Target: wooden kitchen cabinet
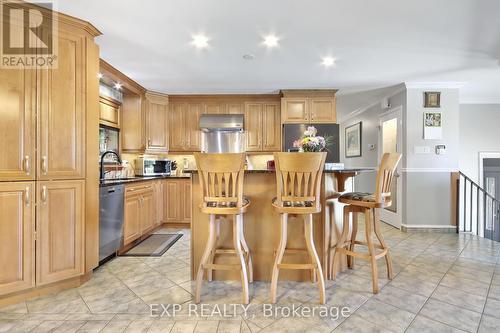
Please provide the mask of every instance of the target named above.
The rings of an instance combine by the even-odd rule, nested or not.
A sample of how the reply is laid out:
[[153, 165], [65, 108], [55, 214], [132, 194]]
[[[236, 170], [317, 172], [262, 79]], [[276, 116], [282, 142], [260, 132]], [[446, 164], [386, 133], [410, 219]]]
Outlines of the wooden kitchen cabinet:
[[202, 107], [202, 104], [198, 103], [188, 103], [187, 113], [185, 116], [185, 135], [187, 136], [185, 140], [186, 146], [185, 146], [187, 151], [200, 151], [201, 147], [201, 132], [199, 128], [199, 121], [201, 114], [206, 113]]
[[113, 100], [106, 97], [100, 96], [99, 103], [100, 110], [99, 115], [99, 123], [103, 125], [109, 126], [115, 128], [120, 128], [120, 104], [119, 104]]
[[127, 245], [141, 236], [140, 223], [141, 214], [140, 210], [141, 204], [140, 195], [137, 193], [130, 194], [126, 194], [124, 201], [124, 245]]
[[155, 211], [155, 225], [160, 225], [164, 222], [164, 218], [165, 204], [164, 199], [165, 195], [164, 195], [166, 183], [166, 180], [162, 179], [158, 180], [156, 180], [154, 184], [154, 189]]
[[335, 96], [336, 90], [284, 90], [282, 92], [283, 96], [281, 100], [281, 119], [282, 123], [297, 123], [301, 124], [314, 123], [336, 123], [336, 100]]
[[39, 121], [37, 146], [38, 162], [38, 179], [44, 180], [53, 179], [80, 179], [85, 177], [85, 102], [83, 93], [85, 85], [85, 37], [68, 32], [60, 27], [58, 43], [58, 66], [54, 69], [40, 69], [38, 77]]
[[147, 125], [146, 129], [147, 141], [146, 139], [147, 146], [146, 148], [148, 152], [168, 152], [168, 143], [169, 139], [168, 132], [168, 96], [161, 94], [149, 92], [145, 93], [146, 103], [146, 107]]
[[171, 151], [181, 151], [185, 150], [186, 133], [185, 124], [185, 118], [187, 111], [188, 107], [188, 103], [170, 103], [169, 112], [169, 147]]
[[0, 271], [0, 295], [3, 295], [24, 290], [29, 289], [35, 286], [35, 219], [34, 182], [4, 182], [0, 184], [0, 205], [1, 209], [0, 226], [0, 261], [2, 264]]
[[34, 180], [35, 176], [34, 164], [36, 163], [35, 158], [35, 120], [36, 84], [35, 79], [36, 75], [34, 70], [10, 69], [0, 69], [0, 101], [2, 101], [0, 123], [0, 131], [1, 135], [0, 146], [0, 180]]
[[169, 126], [170, 135], [169, 140], [170, 151], [200, 151], [201, 141], [201, 133], [199, 129], [199, 116], [205, 112], [205, 106], [201, 103], [172, 102], [170, 107]]
[[281, 102], [281, 117], [283, 123], [300, 123], [300, 124], [309, 122], [309, 116], [308, 103], [307, 98], [283, 98]]
[[245, 124], [246, 146], [246, 151], [281, 151], [281, 133], [280, 110], [279, 103], [269, 102], [247, 102], [245, 105]]
[[127, 245], [140, 237], [150, 232], [155, 226], [155, 216], [154, 181], [148, 181], [150, 182], [127, 185], [125, 190], [124, 209], [124, 245]]
[[85, 182], [81, 180], [67, 180], [61, 181], [38, 182], [37, 186], [36, 229], [36, 282], [38, 286], [78, 276], [83, 273], [84, 231], [84, 212]]
[[156, 212], [155, 207], [154, 192], [152, 186], [148, 189], [144, 190], [141, 194], [142, 205], [141, 208], [141, 235], [146, 234], [153, 230], [156, 226]]
[[165, 222], [175, 224], [191, 224], [191, 179], [166, 179], [165, 196]]

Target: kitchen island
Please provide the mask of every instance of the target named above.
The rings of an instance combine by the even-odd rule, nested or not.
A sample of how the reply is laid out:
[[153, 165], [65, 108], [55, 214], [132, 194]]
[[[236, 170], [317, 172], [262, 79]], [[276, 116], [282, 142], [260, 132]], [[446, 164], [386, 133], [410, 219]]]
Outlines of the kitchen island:
[[[244, 234], [252, 255], [253, 263], [254, 280], [270, 281], [274, 258], [274, 254], [279, 242], [280, 218], [271, 205], [272, 200], [276, 195], [276, 176], [273, 170], [246, 170], [244, 181], [244, 194], [251, 202], [247, 212], [243, 215]], [[314, 215], [314, 239], [317, 251], [326, 277], [330, 234], [334, 242], [339, 238], [342, 230], [342, 222], [340, 218], [340, 204], [334, 203], [329, 204], [325, 199], [337, 192], [345, 191], [345, 181], [361, 172], [374, 172], [374, 169], [342, 169], [338, 170], [324, 170], [321, 189], [322, 212]], [[201, 213], [199, 207], [202, 202], [202, 192], [197, 171], [192, 171], [192, 184], [191, 263], [191, 276], [193, 280], [196, 275], [197, 269], [207, 241], [208, 233], [208, 215]], [[305, 249], [302, 217], [289, 216], [287, 248], [298, 249]], [[222, 220], [218, 248], [232, 248], [232, 223]], [[308, 281], [312, 277], [309, 270], [281, 270], [279, 280]], [[310, 260], [307, 254], [296, 250], [295, 253], [285, 254], [283, 262], [296, 263], [306, 263]], [[229, 271], [214, 271], [213, 278], [217, 280], [240, 280], [238, 272]], [[216, 263], [233, 264], [237, 263], [235, 255], [228, 254], [216, 256]], [[336, 205], [336, 213], [331, 212]], [[343, 262], [341, 269], [346, 266]]]

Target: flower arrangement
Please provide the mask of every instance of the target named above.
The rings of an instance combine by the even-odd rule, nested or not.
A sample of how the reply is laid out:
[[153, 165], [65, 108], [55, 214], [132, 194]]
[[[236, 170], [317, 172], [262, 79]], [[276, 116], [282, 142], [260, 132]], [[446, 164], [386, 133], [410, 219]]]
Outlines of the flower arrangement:
[[304, 133], [303, 137], [293, 142], [293, 147], [298, 148], [300, 152], [321, 152], [325, 150], [327, 145], [330, 143], [332, 138], [330, 137], [317, 136], [317, 129], [313, 126], [309, 126]]

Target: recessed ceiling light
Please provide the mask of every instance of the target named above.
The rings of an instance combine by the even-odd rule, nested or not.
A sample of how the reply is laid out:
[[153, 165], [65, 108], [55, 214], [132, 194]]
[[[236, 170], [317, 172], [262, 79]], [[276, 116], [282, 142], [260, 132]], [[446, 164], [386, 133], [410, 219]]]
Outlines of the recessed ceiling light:
[[277, 46], [278, 46], [279, 39], [280, 38], [273, 34], [269, 34], [269, 35], [264, 36], [263, 44], [267, 47], [269, 48], [273, 48]]
[[202, 34], [197, 34], [192, 36], [192, 43], [195, 47], [200, 49], [208, 47], [209, 38], [206, 36]]
[[98, 73], [97, 76], [100, 80], [101, 79], [105, 76], [101, 73]]
[[122, 88], [122, 84], [119, 83], [115, 83], [114, 86], [115, 89], [120, 90]]
[[243, 59], [247, 60], [251, 60], [255, 59], [255, 55], [253, 54], [244, 54], [243, 57]]
[[334, 65], [335, 63], [335, 59], [333, 57], [329, 57], [329, 56], [327, 57], [323, 57], [322, 60], [322, 65], [326, 67], [330, 67]]

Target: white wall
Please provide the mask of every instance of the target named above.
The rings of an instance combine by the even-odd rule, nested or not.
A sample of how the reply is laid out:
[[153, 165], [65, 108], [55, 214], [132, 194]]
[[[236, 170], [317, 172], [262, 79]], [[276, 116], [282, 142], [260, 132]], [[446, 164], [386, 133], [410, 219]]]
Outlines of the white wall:
[[462, 172], [476, 182], [478, 182], [479, 174], [479, 152], [500, 152], [500, 104], [462, 104], [460, 107], [460, 134], [459, 167]]

